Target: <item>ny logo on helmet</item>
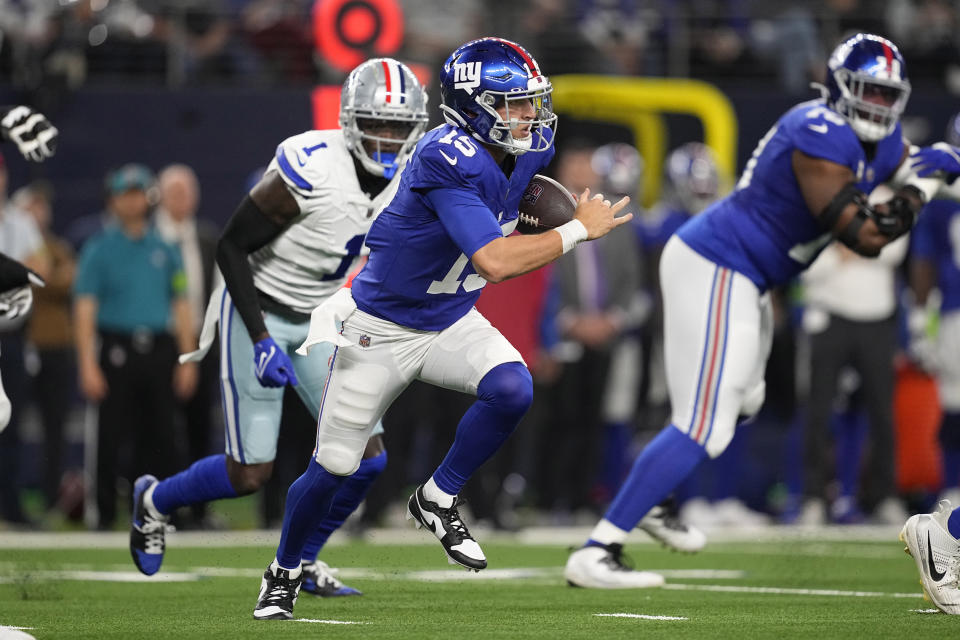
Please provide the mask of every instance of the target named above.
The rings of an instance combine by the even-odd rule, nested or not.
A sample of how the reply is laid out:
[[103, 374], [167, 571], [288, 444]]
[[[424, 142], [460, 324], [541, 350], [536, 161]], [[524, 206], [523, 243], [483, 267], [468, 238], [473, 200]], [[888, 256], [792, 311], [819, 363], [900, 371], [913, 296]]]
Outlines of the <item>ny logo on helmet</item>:
[[472, 93], [474, 89], [478, 87], [481, 81], [481, 61], [474, 61], [476, 62], [454, 63], [454, 89], [464, 89], [468, 94]]

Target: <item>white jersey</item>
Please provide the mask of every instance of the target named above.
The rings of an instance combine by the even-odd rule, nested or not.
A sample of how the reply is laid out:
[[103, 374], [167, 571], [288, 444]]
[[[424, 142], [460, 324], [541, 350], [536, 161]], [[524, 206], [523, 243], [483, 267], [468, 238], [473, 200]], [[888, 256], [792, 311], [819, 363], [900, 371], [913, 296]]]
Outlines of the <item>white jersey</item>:
[[256, 289], [296, 312], [307, 314], [340, 288], [362, 255], [368, 253], [363, 240], [374, 218], [393, 197], [399, 184], [400, 170], [382, 192], [371, 200], [360, 187], [352, 156], [346, 147], [341, 130], [307, 131], [289, 138], [280, 144], [268, 170], [276, 170], [299, 205], [301, 213], [281, 235], [249, 257]]

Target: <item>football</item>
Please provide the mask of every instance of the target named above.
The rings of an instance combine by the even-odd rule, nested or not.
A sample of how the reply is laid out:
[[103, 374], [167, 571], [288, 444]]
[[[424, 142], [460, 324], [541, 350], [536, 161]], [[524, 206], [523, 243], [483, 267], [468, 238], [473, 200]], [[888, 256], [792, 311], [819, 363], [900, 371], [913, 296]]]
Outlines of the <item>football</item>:
[[558, 227], [572, 219], [576, 208], [576, 199], [566, 188], [551, 178], [537, 174], [531, 180], [521, 198], [519, 205], [519, 217], [516, 229], [521, 233], [528, 234], [534, 234]]

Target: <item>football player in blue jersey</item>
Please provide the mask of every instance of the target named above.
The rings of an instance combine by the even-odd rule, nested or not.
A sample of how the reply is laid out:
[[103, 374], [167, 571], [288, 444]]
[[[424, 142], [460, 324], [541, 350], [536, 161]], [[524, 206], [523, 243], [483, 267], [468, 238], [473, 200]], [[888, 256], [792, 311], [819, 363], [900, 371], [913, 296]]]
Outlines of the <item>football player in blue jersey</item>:
[[[916, 562], [924, 590], [939, 609], [949, 614], [960, 614], [960, 591], [958, 585], [960, 566], [960, 507], [960, 475], [960, 259], [960, 208], [957, 203], [946, 199], [936, 199], [925, 207], [911, 237], [910, 283], [914, 296], [914, 305], [908, 314], [909, 352], [919, 365], [935, 375], [943, 413], [938, 435], [942, 451], [943, 491], [936, 513], [912, 515], [902, 530], [901, 539]], [[946, 141], [920, 151], [913, 158], [922, 176], [936, 170], [943, 172], [947, 189], [960, 192], [960, 114], [956, 114], [948, 126]], [[930, 336], [931, 324], [937, 324], [936, 335]], [[933, 323], [930, 315], [939, 313], [939, 320]]]
[[[332, 346], [301, 357], [293, 352], [307, 337], [311, 311], [341, 288], [363, 254], [364, 238], [376, 214], [391, 199], [400, 182], [401, 171], [427, 123], [426, 94], [409, 68], [392, 58], [366, 60], [349, 74], [341, 92], [340, 129], [306, 131], [282, 141], [275, 157], [229, 221], [218, 244], [217, 261], [226, 284], [212, 293], [197, 351], [180, 359], [201, 360], [220, 326], [220, 372], [225, 422], [226, 454], [213, 454], [160, 482], [150, 474], [136, 479], [129, 547], [136, 566], [149, 576], [162, 566], [168, 518], [179, 506], [255, 493], [273, 472], [285, 385], [291, 385], [314, 416], [318, 414]], [[360, 448], [359, 470], [340, 487], [333, 506], [324, 511], [304, 549], [304, 589], [319, 596], [360, 595], [358, 591], [341, 583], [326, 564], [315, 558], [327, 539], [359, 505], [385, 466], [387, 457], [378, 426]]]
[[367, 237], [370, 259], [352, 285], [314, 311], [310, 335], [303, 349], [322, 341], [337, 344], [321, 407], [316, 450], [306, 472], [290, 486], [278, 553], [264, 574], [255, 619], [290, 619], [300, 584], [302, 547], [328, 509], [337, 488], [356, 471], [368, 436], [382, 414], [413, 379], [475, 395], [477, 399], [460, 421], [452, 447], [434, 474], [409, 498], [408, 516], [437, 536], [450, 562], [475, 570], [486, 568], [486, 558], [458, 513], [458, 493], [476, 469], [497, 451], [516, 426], [532, 401], [532, 379], [518, 351], [473, 307], [483, 287], [542, 267], [583, 241], [600, 237], [633, 218], [630, 213], [616, 218], [629, 199], [612, 204], [586, 190], [578, 199], [574, 220], [538, 235], [511, 235], [517, 224], [519, 200], [531, 178], [548, 164], [553, 155], [552, 86], [531, 56], [520, 45], [498, 38], [484, 38], [463, 45], [451, 54], [439, 75], [445, 124], [424, 135], [404, 173], [396, 196], [375, 221]]
[[[842, 42], [830, 56], [824, 97], [797, 105], [780, 118], [758, 144], [734, 191], [683, 225], [665, 245], [660, 265], [664, 310], [666, 371], [672, 410], [671, 422], [642, 450], [618, 494], [584, 546], [569, 557], [564, 574], [571, 585], [601, 588], [640, 588], [664, 583], [659, 574], [631, 570], [621, 562], [622, 544], [643, 516], [689, 475], [703, 459], [720, 455], [731, 441], [737, 422], [759, 411], [765, 395], [763, 375], [771, 344], [773, 320], [768, 290], [793, 278], [810, 264], [824, 246], [836, 239], [860, 254], [875, 257], [883, 246], [909, 231], [920, 208], [939, 183], [918, 178], [911, 168], [899, 121], [910, 92], [902, 56], [894, 44], [876, 35], [858, 34]], [[897, 187], [891, 201], [870, 206], [866, 196], [878, 183], [889, 181]]]

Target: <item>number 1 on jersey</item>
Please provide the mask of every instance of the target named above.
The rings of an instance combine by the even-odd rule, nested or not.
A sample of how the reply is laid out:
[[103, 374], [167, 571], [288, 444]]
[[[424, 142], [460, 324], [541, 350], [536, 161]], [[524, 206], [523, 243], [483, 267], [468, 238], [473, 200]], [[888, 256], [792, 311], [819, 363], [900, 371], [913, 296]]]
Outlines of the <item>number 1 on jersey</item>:
[[346, 253], [339, 264], [337, 269], [333, 272], [323, 276], [320, 281], [336, 280], [344, 277], [349, 267], [360, 253], [364, 243], [365, 238], [365, 234], [359, 234], [351, 238], [347, 243], [345, 248]]

